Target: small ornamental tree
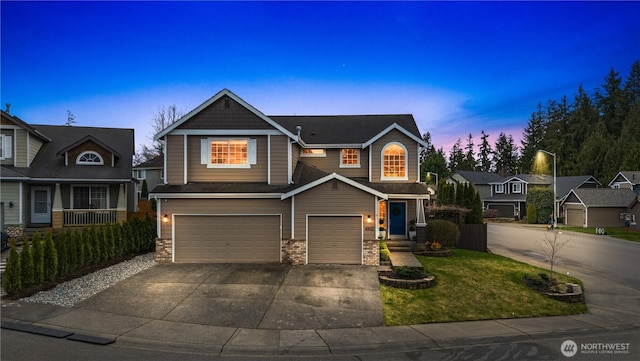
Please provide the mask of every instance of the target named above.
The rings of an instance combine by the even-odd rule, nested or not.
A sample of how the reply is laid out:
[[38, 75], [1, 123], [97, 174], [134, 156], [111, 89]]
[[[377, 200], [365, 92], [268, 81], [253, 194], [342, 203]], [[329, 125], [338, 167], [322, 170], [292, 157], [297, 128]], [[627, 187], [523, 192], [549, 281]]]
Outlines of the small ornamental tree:
[[28, 237], [25, 234], [23, 237], [23, 243], [22, 250], [20, 254], [21, 262], [21, 285], [25, 288], [31, 286], [35, 284], [35, 280], [34, 273], [35, 273], [33, 256], [32, 248], [30, 245]]
[[15, 239], [12, 238], [10, 241], [10, 253], [7, 262], [5, 271], [2, 276], [3, 280], [3, 287], [7, 294], [12, 296], [16, 294], [22, 290], [21, 277], [21, 258], [16, 248]]
[[141, 198], [146, 199], [148, 198], [148, 187], [146, 179], [144, 179], [142, 183], [141, 192]]
[[549, 273], [549, 280], [553, 283], [553, 269], [554, 265], [557, 260], [557, 256], [559, 252], [569, 241], [569, 239], [563, 239], [558, 236], [563, 233], [555, 229], [552, 236], [546, 233], [542, 241], [542, 249], [544, 253], [548, 258], [550, 266]]

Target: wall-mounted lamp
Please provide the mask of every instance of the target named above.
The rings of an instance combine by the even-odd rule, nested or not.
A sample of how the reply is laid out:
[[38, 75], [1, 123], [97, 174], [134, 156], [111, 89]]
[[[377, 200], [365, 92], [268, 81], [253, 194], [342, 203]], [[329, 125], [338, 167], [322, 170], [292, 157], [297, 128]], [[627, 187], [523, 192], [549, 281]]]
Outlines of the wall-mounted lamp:
[[368, 215], [367, 218], [367, 223], [372, 223], [372, 220], [371, 215]]
[[168, 221], [168, 216], [166, 213], [163, 217], [162, 221], [164, 222], [162, 223], [167, 223]]
[[14, 206], [14, 204], [11, 200], [9, 203], [9, 208], [13, 208]]

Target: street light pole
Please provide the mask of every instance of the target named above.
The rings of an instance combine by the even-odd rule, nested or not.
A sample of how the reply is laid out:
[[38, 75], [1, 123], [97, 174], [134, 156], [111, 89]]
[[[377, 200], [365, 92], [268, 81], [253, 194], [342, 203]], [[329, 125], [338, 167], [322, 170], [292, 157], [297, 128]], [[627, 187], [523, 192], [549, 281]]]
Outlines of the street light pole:
[[557, 207], [557, 191], [556, 187], [557, 183], [556, 172], [556, 154], [545, 150], [540, 149], [539, 151], [543, 152], [549, 155], [553, 156], [553, 188], [554, 198], [553, 205], [554, 209], [553, 212], [554, 216], [554, 220], [553, 225], [554, 229], [557, 229], [558, 210]]

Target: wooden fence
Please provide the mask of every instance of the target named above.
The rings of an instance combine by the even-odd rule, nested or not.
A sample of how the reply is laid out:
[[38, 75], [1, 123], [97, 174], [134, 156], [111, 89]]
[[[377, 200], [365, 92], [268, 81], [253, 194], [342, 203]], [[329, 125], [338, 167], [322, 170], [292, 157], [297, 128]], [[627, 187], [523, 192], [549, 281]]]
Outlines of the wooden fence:
[[464, 224], [458, 225], [460, 232], [460, 237], [457, 243], [456, 247], [459, 248], [473, 250], [483, 252], [487, 252], [487, 224], [486, 223], [482, 224]]

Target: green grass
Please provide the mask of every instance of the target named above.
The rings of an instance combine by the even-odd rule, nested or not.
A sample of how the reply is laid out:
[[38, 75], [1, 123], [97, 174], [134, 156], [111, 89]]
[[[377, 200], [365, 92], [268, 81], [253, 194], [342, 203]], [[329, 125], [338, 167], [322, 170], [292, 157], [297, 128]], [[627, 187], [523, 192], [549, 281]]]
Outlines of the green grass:
[[[636, 242], [640, 242], [640, 232], [630, 230], [626, 228], [609, 228], [605, 227], [606, 234], [612, 237], [622, 239]], [[579, 227], [563, 227], [565, 226], [559, 228], [564, 231], [580, 232], [581, 233], [596, 234], [594, 227], [585, 228]]]
[[[571, 304], [553, 300], [532, 290], [525, 285], [522, 280], [525, 275], [536, 275], [540, 273], [548, 273], [548, 270], [535, 267], [501, 256], [459, 249], [453, 249], [451, 257], [436, 258], [416, 256], [430, 274], [435, 275], [437, 283], [434, 287], [422, 290], [405, 290], [381, 285], [381, 292], [386, 326], [442, 322], [564, 315], [587, 313], [587, 307], [583, 303]], [[559, 281], [581, 283], [578, 279], [555, 274]]]

